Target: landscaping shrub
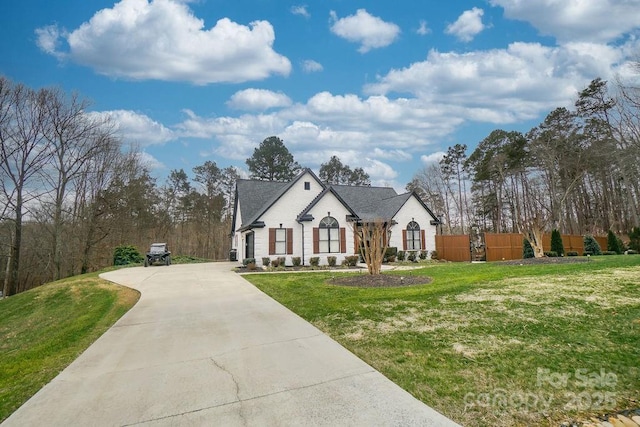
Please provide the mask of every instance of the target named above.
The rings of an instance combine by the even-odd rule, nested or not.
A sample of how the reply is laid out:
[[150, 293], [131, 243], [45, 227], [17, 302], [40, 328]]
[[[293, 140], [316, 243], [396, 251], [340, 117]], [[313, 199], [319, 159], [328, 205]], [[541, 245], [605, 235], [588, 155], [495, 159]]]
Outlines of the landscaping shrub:
[[429, 251], [423, 250], [421, 251], [420, 252], [419, 257], [421, 260], [425, 260], [427, 258], [428, 252]]
[[311, 266], [315, 267], [319, 266], [320, 257], [311, 257], [309, 261]]
[[573, 257], [578, 256], [578, 252], [574, 251], [570, 251], [565, 254], [569, 257]]
[[397, 251], [397, 261], [401, 262], [405, 260], [406, 256], [406, 255], [405, 251]]
[[564, 248], [561, 235], [559, 231], [557, 229], [553, 229], [551, 235], [551, 250], [552, 252], [556, 252], [558, 256], [563, 256], [564, 254]]
[[352, 267], [356, 266], [359, 259], [359, 256], [357, 255], [351, 255], [353, 256], [349, 256], [345, 257], [346, 266], [347, 265]]
[[271, 261], [271, 265], [275, 268], [278, 268], [280, 264], [279, 258], [276, 258]]
[[544, 254], [547, 257], [558, 257], [558, 253], [554, 251], [545, 251]]
[[614, 251], [609, 251], [610, 250], [606, 251], [604, 251], [603, 250], [602, 255], [617, 255], [618, 253]]
[[270, 258], [266, 257], [264, 257], [263, 256], [262, 261], [264, 267], [269, 267], [269, 266], [271, 262]]
[[397, 256], [397, 251], [398, 253], [397, 247], [388, 247], [385, 252], [384, 257], [384, 262], [394, 262]]
[[248, 268], [251, 269], [255, 268], [255, 258], [246, 258], [244, 259], [243, 260], [243, 265]]
[[407, 257], [408, 261], [412, 262], [416, 262], [417, 256], [417, 252], [415, 251], [409, 251]]
[[523, 259], [534, 258], [535, 254], [532, 246], [528, 240], [524, 238], [523, 243]]
[[301, 265], [301, 257], [292, 257], [292, 263], [294, 267], [297, 267]]
[[335, 256], [328, 256], [327, 258], [327, 262], [330, 267], [335, 267], [336, 265], [337, 257]]
[[137, 248], [132, 245], [121, 245], [116, 247], [114, 251], [114, 265], [126, 265], [130, 264], [141, 263], [144, 259], [140, 253]]
[[438, 260], [439, 258], [439, 256], [437, 250], [433, 250], [431, 253], [431, 259], [434, 260]]
[[286, 257], [278, 257], [279, 263], [280, 266], [285, 267], [286, 265]]
[[608, 230], [607, 241], [607, 252], [613, 252], [617, 254], [621, 254], [622, 252], [622, 247], [621, 249], [619, 240], [612, 230]]
[[591, 235], [585, 235], [584, 238], [584, 249], [586, 254], [595, 255], [601, 255], [602, 253], [600, 246], [596, 239]]

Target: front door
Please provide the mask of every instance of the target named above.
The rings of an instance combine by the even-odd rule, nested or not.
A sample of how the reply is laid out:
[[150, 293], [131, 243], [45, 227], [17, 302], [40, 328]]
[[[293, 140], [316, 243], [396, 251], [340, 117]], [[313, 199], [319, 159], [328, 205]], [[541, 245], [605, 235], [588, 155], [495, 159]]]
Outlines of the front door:
[[245, 241], [245, 258], [255, 258], [254, 253], [254, 232], [250, 232], [246, 234]]

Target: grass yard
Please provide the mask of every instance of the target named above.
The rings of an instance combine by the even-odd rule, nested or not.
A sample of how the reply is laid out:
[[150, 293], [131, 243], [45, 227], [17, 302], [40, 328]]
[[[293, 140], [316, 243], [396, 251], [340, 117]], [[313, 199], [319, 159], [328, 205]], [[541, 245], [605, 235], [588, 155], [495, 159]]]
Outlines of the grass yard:
[[98, 272], [54, 282], [0, 301], [0, 422], [6, 418], [69, 364], [137, 302], [140, 293], [131, 289], [115, 285], [99, 278]]
[[352, 288], [329, 285], [324, 282], [339, 273], [281, 274], [248, 275], [244, 278], [316, 326], [419, 399], [456, 421], [466, 426], [558, 425], [562, 422], [640, 406], [640, 255], [595, 257], [586, 264], [521, 265], [450, 263], [435, 263], [419, 270], [395, 273], [433, 277], [433, 283], [401, 288]]

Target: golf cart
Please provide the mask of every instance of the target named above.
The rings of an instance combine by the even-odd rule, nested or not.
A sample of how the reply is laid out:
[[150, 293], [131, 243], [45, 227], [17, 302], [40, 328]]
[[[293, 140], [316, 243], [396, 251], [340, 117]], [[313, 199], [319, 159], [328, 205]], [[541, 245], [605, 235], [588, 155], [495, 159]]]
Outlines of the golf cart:
[[160, 262], [167, 266], [171, 265], [171, 259], [170, 252], [166, 243], [152, 243], [149, 252], [147, 252], [144, 261], [144, 267], [147, 267], [155, 263]]

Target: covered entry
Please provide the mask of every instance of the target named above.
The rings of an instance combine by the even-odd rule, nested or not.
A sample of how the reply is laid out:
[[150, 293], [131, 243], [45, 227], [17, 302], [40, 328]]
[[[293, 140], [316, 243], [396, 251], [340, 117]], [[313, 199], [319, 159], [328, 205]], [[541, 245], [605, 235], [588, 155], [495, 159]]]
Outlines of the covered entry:
[[255, 258], [254, 254], [254, 250], [255, 236], [253, 231], [246, 233], [245, 238], [245, 258]]

